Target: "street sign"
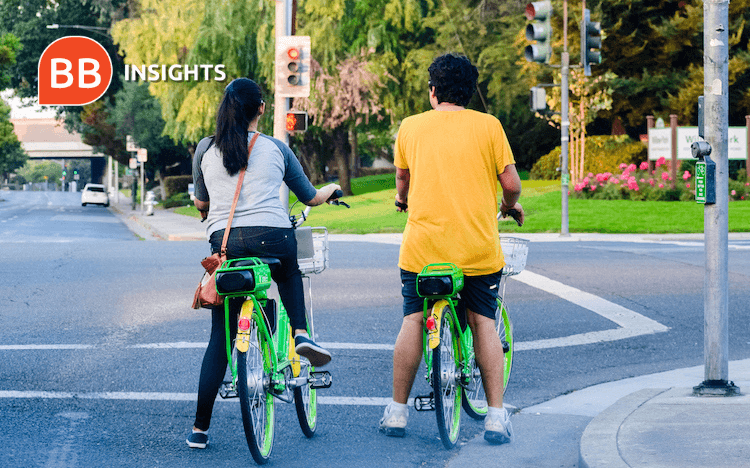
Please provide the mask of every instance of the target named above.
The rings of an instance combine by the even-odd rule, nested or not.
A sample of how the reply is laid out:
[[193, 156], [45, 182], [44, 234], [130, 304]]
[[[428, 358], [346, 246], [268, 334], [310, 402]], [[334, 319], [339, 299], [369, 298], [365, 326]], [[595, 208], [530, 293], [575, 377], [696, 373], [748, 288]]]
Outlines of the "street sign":
[[137, 167], [138, 162], [136, 158], [130, 158], [129, 161], [129, 168], [132, 169], [136, 169]]
[[148, 154], [147, 149], [143, 148], [138, 148], [137, 151], [137, 162], [143, 162], [143, 163], [147, 162], [148, 156], [147, 157]]
[[695, 170], [696, 176], [695, 174], [696, 193], [695, 195], [697, 203], [706, 204], [706, 163], [703, 161], [696, 162]]
[[570, 181], [570, 175], [568, 174], [562, 174], [561, 177], [561, 185], [569, 185]]
[[138, 148], [134, 141], [133, 137], [131, 135], [127, 135], [126, 138], [126, 151], [131, 152], [135, 152], [139, 149]]

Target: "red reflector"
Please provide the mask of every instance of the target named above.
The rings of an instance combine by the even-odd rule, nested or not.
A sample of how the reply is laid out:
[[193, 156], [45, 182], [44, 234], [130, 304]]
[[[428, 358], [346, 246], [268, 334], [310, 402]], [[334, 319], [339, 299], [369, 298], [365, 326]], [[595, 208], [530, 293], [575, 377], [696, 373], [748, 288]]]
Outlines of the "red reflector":
[[241, 317], [239, 320], [238, 325], [238, 329], [244, 331], [245, 331], [249, 330], [250, 326], [250, 320], [246, 317]]
[[434, 317], [432, 316], [430, 316], [426, 321], [426, 328], [431, 331], [435, 331], [436, 329], [436, 322]]

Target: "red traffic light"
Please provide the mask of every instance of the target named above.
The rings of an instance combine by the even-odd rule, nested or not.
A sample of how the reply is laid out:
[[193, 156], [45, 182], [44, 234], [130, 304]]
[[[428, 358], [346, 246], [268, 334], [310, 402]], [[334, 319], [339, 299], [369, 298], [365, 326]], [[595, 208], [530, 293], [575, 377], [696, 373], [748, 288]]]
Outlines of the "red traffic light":
[[287, 51], [287, 53], [288, 57], [292, 60], [298, 60], [300, 57], [300, 51], [298, 48], [294, 47], [290, 47]]
[[532, 21], [536, 16], [536, 11], [535, 7], [533, 3], [528, 3], [526, 6], [525, 11], [525, 15], [527, 19], [527, 20]]
[[307, 128], [307, 112], [291, 111], [286, 114], [286, 131], [292, 133], [290, 132], [294, 132], [305, 131]]

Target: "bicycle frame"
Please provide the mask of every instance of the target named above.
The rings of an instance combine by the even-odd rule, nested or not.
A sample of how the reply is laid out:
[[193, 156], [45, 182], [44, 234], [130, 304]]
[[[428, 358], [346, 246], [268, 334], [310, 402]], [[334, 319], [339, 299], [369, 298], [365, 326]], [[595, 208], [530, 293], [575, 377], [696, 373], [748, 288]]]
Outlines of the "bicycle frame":
[[[243, 259], [236, 259], [225, 262], [219, 271], [236, 271], [251, 268], [261, 280], [260, 285], [252, 291], [244, 291], [226, 294], [224, 304], [226, 343], [226, 350], [232, 376], [232, 387], [236, 389], [237, 379], [237, 364], [232, 352], [233, 348], [230, 331], [230, 322], [229, 299], [240, 297], [245, 298], [238, 318], [238, 322], [244, 318], [253, 319], [258, 326], [258, 331], [270, 348], [264, 351], [270, 353], [270, 368], [263, 370], [271, 376], [270, 390], [274, 397], [288, 403], [292, 402], [292, 395], [285, 391], [308, 383], [307, 379], [303, 382], [299, 382], [295, 379], [301, 374], [301, 360], [294, 348], [289, 319], [283, 304], [279, 301], [275, 332], [271, 332], [271, 326], [265, 311], [269, 304], [267, 290], [270, 285], [270, 268], [255, 257]], [[235, 345], [238, 351], [246, 352], [248, 348], [248, 339], [249, 332], [244, 332], [238, 328]], [[254, 261], [255, 265], [251, 267], [232, 268], [232, 262], [237, 260]], [[291, 369], [291, 375], [285, 374], [286, 369]]]
[[430, 264], [420, 273], [419, 277], [428, 276], [450, 277], [452, 286], [450, 291], [446, 291], [446, 294], [440, 294], [425, 296], [423, 303], [423, 314], [426, 325], [423, 329], [423, 351], [427, 372], [427, 380], [431, 382], [432, 352], [439, 344], [442, 338], [440, 325], [446, 305], [452, 316], [452, 323], [458, 328], [456, 335], [459, 339], [453, 344], [455, 353], [457, 352], [461, 363], [460, 368], [461, 375], [458, 383], [466, 389], [471, 381], [472, 368], [471, 363], [474, 357], [473, 340], [473, 335], [469, 326], [462, 328], [458, 313], [456, 309], [458, 304], [457, 294], [463, 288], [463, 275], [460, 269], [452, 264]]

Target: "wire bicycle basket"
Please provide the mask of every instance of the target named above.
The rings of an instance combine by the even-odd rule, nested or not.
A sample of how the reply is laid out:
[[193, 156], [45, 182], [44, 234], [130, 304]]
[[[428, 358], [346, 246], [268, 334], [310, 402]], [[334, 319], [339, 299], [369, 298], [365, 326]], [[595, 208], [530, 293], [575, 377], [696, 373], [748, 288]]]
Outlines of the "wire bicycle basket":
[[515, 237], [500, 236], [501, 247], [505, 261], [505, 266], [502, 271], [502, 276], [513, 276], [518, 274], [525, 269], [529, 249], [528, 246], [529, 240]]

